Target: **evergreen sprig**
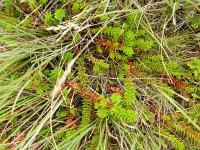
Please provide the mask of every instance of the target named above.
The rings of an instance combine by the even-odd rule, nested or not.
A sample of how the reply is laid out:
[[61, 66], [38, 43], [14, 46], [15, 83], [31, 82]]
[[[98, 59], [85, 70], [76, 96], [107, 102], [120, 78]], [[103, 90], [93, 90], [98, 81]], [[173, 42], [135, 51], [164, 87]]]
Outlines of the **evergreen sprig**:
[[135, 123], [133, 122], [137, 121], [138, 117], [137, 113], [134, 111], [130, 109], [121, 108], [123, 107], [121, 106], [114, 106], [110, 109], [110, 113], [111, 115], [114, 119], [123, 121], [127, 123]]

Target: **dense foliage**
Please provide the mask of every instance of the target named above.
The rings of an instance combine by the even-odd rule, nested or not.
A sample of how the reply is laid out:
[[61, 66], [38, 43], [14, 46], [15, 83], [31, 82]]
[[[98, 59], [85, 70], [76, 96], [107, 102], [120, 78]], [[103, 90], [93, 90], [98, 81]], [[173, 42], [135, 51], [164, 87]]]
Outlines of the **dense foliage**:
[[0, 116], [0, 150], [15, 149], [65, 149], [69, 150], [78, 149], [115, 149], [158, 150], [166, 148], [174, 148], [178, 150], [194, 150], [200, 148], [200, 41], [199, 31], [200, 27], [200, 2], [196, 0], [177, 1], [169, 0], [162, 0], [158, 1], [150, 0], [133, 1], [129, 0], [122, 1], [118, 0], [95, 1], [91, 0], [3, 0], [0, 4]]

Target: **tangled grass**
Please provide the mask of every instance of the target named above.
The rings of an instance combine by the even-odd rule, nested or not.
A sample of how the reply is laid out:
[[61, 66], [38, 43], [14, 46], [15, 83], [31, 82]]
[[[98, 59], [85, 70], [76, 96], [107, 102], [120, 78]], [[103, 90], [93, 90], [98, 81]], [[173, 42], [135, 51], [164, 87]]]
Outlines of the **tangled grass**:
[[135, 1], [131, 0], [107, 0], [103, 1], [81, 0], [42, 0], [38, 1], [34, 0], [26, 1], [3, 0], [0, 4], [0, 116], [0, 149], [4, 150], [11, 149], [65, 149], [69, 150], [76, 149], [139, 149], [143, 150], [160, 149], [194, 150], [200, 148], [199, 121], [200, 111], [199, 101], [200, 97], [200, 58], [199, 29], [200, 25], [199, 8], [199, 0], [187, 0], [183, 1], [163, 0], [158, 1], [150, 0]]

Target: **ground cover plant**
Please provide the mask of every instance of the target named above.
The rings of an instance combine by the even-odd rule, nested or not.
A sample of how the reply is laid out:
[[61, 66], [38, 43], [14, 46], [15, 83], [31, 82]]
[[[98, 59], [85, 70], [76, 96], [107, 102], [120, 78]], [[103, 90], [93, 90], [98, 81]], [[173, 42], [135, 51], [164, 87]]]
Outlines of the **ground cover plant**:
[[0, 4], [0, 114], [0, 150], [14, 149], [25, 150], [51, 149], [68, 150], [80, 149], [115, 150], [162, 150], [166, 149], [187, 150], [197, 150], [200, 146], [200, 45], [200, 17], [199, 0], [120, 0], [25, 0], [2, 0]]

